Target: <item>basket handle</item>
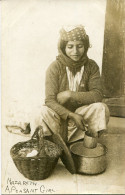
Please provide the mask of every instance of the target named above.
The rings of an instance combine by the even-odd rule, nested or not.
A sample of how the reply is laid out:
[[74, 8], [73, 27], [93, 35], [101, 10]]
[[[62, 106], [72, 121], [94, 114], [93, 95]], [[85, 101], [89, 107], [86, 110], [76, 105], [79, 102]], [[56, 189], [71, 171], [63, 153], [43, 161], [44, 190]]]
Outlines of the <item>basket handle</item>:
[[41, 130], [41, 126], [38, 126], [35, 131], [31, 138], [31, 140], [39, 140], [38, 132], [40, 128]]
[[[35, 131], [33, 135], [32, 136], [31, 140], [37, 140], [38, 143], [39, 153], [40, 151], [44, 146], [44, 141], [43, 136], [44, 138], [42, 126], [38, 126]], [[39, 135], [38, 133], [39, 131]]]

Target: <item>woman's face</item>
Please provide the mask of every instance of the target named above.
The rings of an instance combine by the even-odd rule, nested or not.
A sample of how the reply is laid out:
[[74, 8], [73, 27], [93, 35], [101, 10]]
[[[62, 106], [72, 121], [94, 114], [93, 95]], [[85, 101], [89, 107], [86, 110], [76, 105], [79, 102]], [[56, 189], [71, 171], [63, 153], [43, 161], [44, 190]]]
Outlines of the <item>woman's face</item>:
[[83, 56], [85, 49], [84, 48], [83, 41], [68, 41], [68, 42], [65, 49], [66, 55], [73, 60], [76, 61], [81, 60], [79, 59]]

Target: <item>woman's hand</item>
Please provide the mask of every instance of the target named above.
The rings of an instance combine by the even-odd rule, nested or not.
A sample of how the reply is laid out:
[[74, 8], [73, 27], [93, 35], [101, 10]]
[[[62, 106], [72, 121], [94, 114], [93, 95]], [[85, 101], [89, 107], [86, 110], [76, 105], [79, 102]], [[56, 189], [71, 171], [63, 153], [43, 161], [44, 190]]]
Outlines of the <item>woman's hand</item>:
[[74, 121], [77, 128], [82, 130], [85, 131], [85, 125], [83, 120], [83, 116], [79, 114], [74, 113], [70, 112], [72, 113], [69, 113], [69, 118], [73, 120]]
[[68, 101], [70, 99], [71, 95], [71, 91], [64, 91], [57, 94], [57, 99], [58, 103], [60, 103], [62, 105]]

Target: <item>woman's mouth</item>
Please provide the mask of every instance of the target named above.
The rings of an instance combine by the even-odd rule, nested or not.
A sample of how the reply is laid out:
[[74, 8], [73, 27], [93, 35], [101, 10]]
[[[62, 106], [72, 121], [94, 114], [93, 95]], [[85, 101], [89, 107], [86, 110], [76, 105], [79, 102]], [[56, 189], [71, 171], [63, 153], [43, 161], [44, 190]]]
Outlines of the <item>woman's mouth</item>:
[[79, 57], [79, 55], [71, 55], [74, 57]]
[[71, 58], [72, 59], [75, 61], [78, 61], [80, 57], [79, 55], [72, 55]]

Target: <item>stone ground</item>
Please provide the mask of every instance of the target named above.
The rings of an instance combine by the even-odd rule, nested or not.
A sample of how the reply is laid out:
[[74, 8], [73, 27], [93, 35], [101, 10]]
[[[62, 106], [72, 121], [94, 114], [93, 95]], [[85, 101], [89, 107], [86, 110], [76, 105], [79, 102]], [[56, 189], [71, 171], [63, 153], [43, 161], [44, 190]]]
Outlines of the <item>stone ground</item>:
[[[109, 124], [109, 131], [102, 136], [99, 141], [107, 146], [108, 150], [107, 157], [107, 168], [105, 172], [101, 174], [92, 176], [75, 174], [73, 175], [68, 172], [60, 160], [59, 160], [57, 165], [50, 177], [44, 180], [38, 181], [31, 181], [27, 179], [19, 173], [12, 160], [9, 153], [11, 147], [15, 144], [20, 141], [24, 141], [29, 139], [28, 137], [24, 137], [14, 134], [8, 133], [4, 126], [2, 129], [3, 144], [2, 151], [2, 194], [29, 194], [36, 194], [125, 194], [125, 119], [113, 117], [111, 117]], [[17, 181], [17, 183], [13, 184], [12, 180], [13, 181]]]

